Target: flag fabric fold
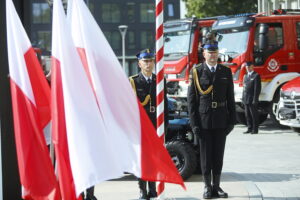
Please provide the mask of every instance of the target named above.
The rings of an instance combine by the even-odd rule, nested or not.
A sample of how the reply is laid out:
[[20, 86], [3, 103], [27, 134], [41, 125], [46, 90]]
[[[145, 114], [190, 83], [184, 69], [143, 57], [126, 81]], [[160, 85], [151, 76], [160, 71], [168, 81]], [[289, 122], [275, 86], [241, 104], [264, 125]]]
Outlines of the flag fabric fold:
[[43, 130], [50, 121], [50, 89], [34, 50], [31, 45], [13, 4], [12, 0], [6, 0], [8, 55], [11, 89], [13, 112], [15, 137], [19, 170], [21, 184], [24, 190], [23, 197], [25, 199], [47, 200], [60, 199], [60, 195], [58, 185], [47, 147], [44, 135]]
[[[93, 154], [91, 159], [86, 158], [82, 163], [74, 161], [74, 165], [80, 165], [79, 169], [85, 169], [82, 171], [77, 171], [73, 174], [76, 187], [81, 184], [88, 188], [90, 182], [96, 183], [106, 179], [116, 177], [107, 177], [104, 171], [94, 169], [114, 167], [106, 160], [117, 159], [122, 172], [126, 171], [132, 173], [138, 177], [151, 181], [161, 181], [180, 184], [184, 186], [182, 179], [178, 172], [162, 142], [158, 137], [154, 128], [143, 108], [138, 101], [124, 72], [118, 60], [98, 25], [82, 0], [69, 0], [68, 15], [68, 21], [71, 27], [73, 41], [80, 55], [87, 76], [92, 84], [94, 95], [98, 104], [98, 110], [103, 121], [104, 129], [96, 134], [93, 138], [101, 144], [104, 135], [109, 135], [108, 143], [114, 148], [114, 152], [103, 155], [98, 155], [96, 159]], [[70, 146], [70, 150], [76, 147], [80, 141], [74, 137], [69, 142]], [[89, 152], [95, 152], [99, 151], [92, 145], [88, 145]], [[90, 174], [90, 176], [82, 176], [83, 172]], [[71, 165], [73, 166], [72, 156], [70, 151], [71, 158]], [[78, 190], [84, 189], [78, 186]], [[99, 148], [105, 150], [104, 146]], [[106, 166], [102, 166], [104, 161]], [[89, 166], [97, 166], [94, 168]], [[97, 176], [97, 180], [93, 178]]]
[[[60, 0], [54, 0], [53, 11], [52, 60], [52, 106], [53, 140], [56, 154], [58, 175], [63, 199], [68, 200], [74, 199], [80, 195], [80, 193], [91, 186], [96, 184], [99, 180], [103, 181], [111, 178], [122, 177], [123, 171], [119, 164], [120, 160], [116, 160], [121, 156], [115, 156], [117, 146], [111, 143], [110, 136], [105, 129], [93, 90], [80, 59], [79, 55], [72, 41], [70, 31], [66, 21], [66, 17]], [[96, 174], [90, 173], [89, 169], [101, 172], [101, 177]], [[88, 179], [88, 182], [81, 181]]]

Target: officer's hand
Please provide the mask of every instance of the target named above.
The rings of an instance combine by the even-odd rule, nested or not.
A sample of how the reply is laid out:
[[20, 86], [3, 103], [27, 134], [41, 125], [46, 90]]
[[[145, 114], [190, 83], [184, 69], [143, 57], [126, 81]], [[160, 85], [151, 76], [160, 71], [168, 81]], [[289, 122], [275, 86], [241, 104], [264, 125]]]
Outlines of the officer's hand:
[[234, 126], [233, 124], [229, 124], [227, 128], [226, 127], [225, 132], [226, 136], [233, 130]]
[[201, 137], [200, 128], [198, 127], [194, 127], [192, 131], [194, 131], [192, 132], [200, 138]]

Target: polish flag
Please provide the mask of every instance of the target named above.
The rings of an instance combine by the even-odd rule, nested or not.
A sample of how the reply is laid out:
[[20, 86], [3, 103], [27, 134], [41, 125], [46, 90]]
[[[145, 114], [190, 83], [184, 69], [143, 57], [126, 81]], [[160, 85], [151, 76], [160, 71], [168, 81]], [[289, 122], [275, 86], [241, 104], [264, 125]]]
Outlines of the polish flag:
[[[123, 173], [120, 163], [124, 159], [128, 158], [135, 150], [129, 149], [133, 152], [124, 151], [120, 156], [119, 146], [111, 142], [111, 135], [107, 133], [105, 125], [101, 115], [99, 109], [94, 93], [71, 37], [70, 28], [67, 23], [65, 14], [60, 0], [54, 0], [53, 11], [52, 52], [52, 109], [53, 125], [52, 130], [57, 162], [58, 176], [63, 200], [71, 200], [75, 199], [87, 188], [99, 182], [112, 178], [121, 177]], [[125, 135], [117, 139], [126, 141]], [[96, 173], [91, 172], [99, 172], [101, 176]]]
[[21, 184], [24, 190], [23, 199], [45, 200], [60, 199], [60, 195], [58, 185], [47, 147], [44, 135], [43, 130], [50, 121], [50, 89], [34, 50], [31, 45], [13, 4], [12, 0], [6, 0], [7, 35], [8, 47], [8, 54], [10, 77], [13, 112], [15, 137], [20, 178]]
[[[98, 117], [100, 121], [96, 125], [100, 128], [89, 126], [90, 131], [80, 131], [77, 135], [84, 135], [81, 139], [73, 132], [72, 140], [68, 140], [70, 153], [71, 166], [79, 169], [73, 171], [73, 175], [76, 189], [77, 192], [103, 181], [121, 176], [123, 172], [129, 172], [145, 180], [154, 181], [162, 181], [172, 183], [180, 184], [184, 187], [183, 181], [162, 142], [157, 135], [156, 131], [143, 108], [139, 102], [118, 60], [102, 32], [86, 6], [82, 0], [69, 0], [68, 15], [68, 21], [71, 27], [72, 38], [81, 58], [83, 66], [80, 73], [71, 75], [75, 79], [73, 84], [84, 84], [76, 78], [84, 71], [86, 75], [86, 84], [91, 83], [93, 91], [86, 89], [80, 92], [77, 86], [76, 91], [80, 97], [85, 99], [94, 97], [94, 103], [89, 103], [88, 108]], [[77, 113], [73, 112], [72, 115], [79, 114], [80, 119], [87, 119], [89, 123], [93, 118], [83, 113]], [[75, 130], [79, 129], [74, 127], [84, 125], [75, 121], [69, 124]], [[88, 91], [90, 96], [82, 94]], [[70, 70], [74, 71], [74, 67], [72, 64]]]

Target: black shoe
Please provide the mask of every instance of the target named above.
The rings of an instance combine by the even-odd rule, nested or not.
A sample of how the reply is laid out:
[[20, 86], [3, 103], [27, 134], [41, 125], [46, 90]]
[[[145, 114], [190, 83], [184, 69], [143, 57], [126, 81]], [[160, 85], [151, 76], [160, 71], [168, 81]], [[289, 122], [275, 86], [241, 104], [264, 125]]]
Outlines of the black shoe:
[[248, 130], [242, 133], [247, 134], [252, 132], [253, 131], [248, 129]]
[[213, 186], [212, 193], [212, 197], [221, 198], [228, 198], [228, 194], [222, 190], [219, 186]]
[[210, 186], [205, 186], [203, 195], [203, 199], [211, 199], [212, 197], [212, 187]]
[[148, 199], [155, 198], [157, 197], [157, 192], [149, 192], [148, 195]]
[[258, 134], [258, 131], [252, 131], [251, 134]]
[[88, 197], [84, 200], [96, 200], [98, 199], [94, 196], [90, 197]]
[[139, 199], [148, 200], [147, 192], [142, 190], [141, 189]]

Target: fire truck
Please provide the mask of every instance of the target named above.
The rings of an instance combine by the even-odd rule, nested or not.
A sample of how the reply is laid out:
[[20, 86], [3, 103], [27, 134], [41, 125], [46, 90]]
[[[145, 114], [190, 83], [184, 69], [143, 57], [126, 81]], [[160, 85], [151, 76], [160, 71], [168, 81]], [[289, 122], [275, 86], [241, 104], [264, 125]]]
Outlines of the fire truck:
[[280, 91], [280, 99], [277, 107], [278, 107], [276, 111], [275, 109], [277, 119], [279, 120], [280, 124], [291, 127], [293, 130], [299, 133], [300, 131], [300, 77], [298, 77], [293, 79], [287, 83], [283, 85]]
[[219, 48], [220, 58], [223, 64], [231, 68], [234, 81], [234, 85], [237, 116], [237, 120], [241, 123], [246, 124], [244, 112], [244, 107], [241, 101], [243, 88], [243, 78], [247, 70], [241, 66], [245, 61], [252, 61], [254, 64], [254, 70], [260, 74], [262, 83], [262, 90], [259, 99], [258, 109], [259, 113], [259, 120], [261, 124], [269, 115], [272, 120], [276, 125], [280, 125], [276, 117], [277, 105], [280, 95], [280, 89], [283, 84], [296, 77], [299, 76], [300, 68], [300, 12], [297, 10], [279, 10], [268, 16], [261, 14], [247, 14], [223, 18], [218, 20], [213, 25], [211, 30], [217, 34]]
[[164, 71], [167, 81], [168, 95], [172, 97], [176, 97], [179, 103], [183, 110], [186, 110], [186, 104], [187, 92], [189, 77], [189, 73], [191, 68], [196, 64], [203, 61], [202, 53], [199, 48], [204, 41], [205, 43], [205, 36], [211, 29], [211, 27], [217, 17], [208, 18], [198, 19], [194, 18], [188, 19], [171, 20], [164, 23]]

